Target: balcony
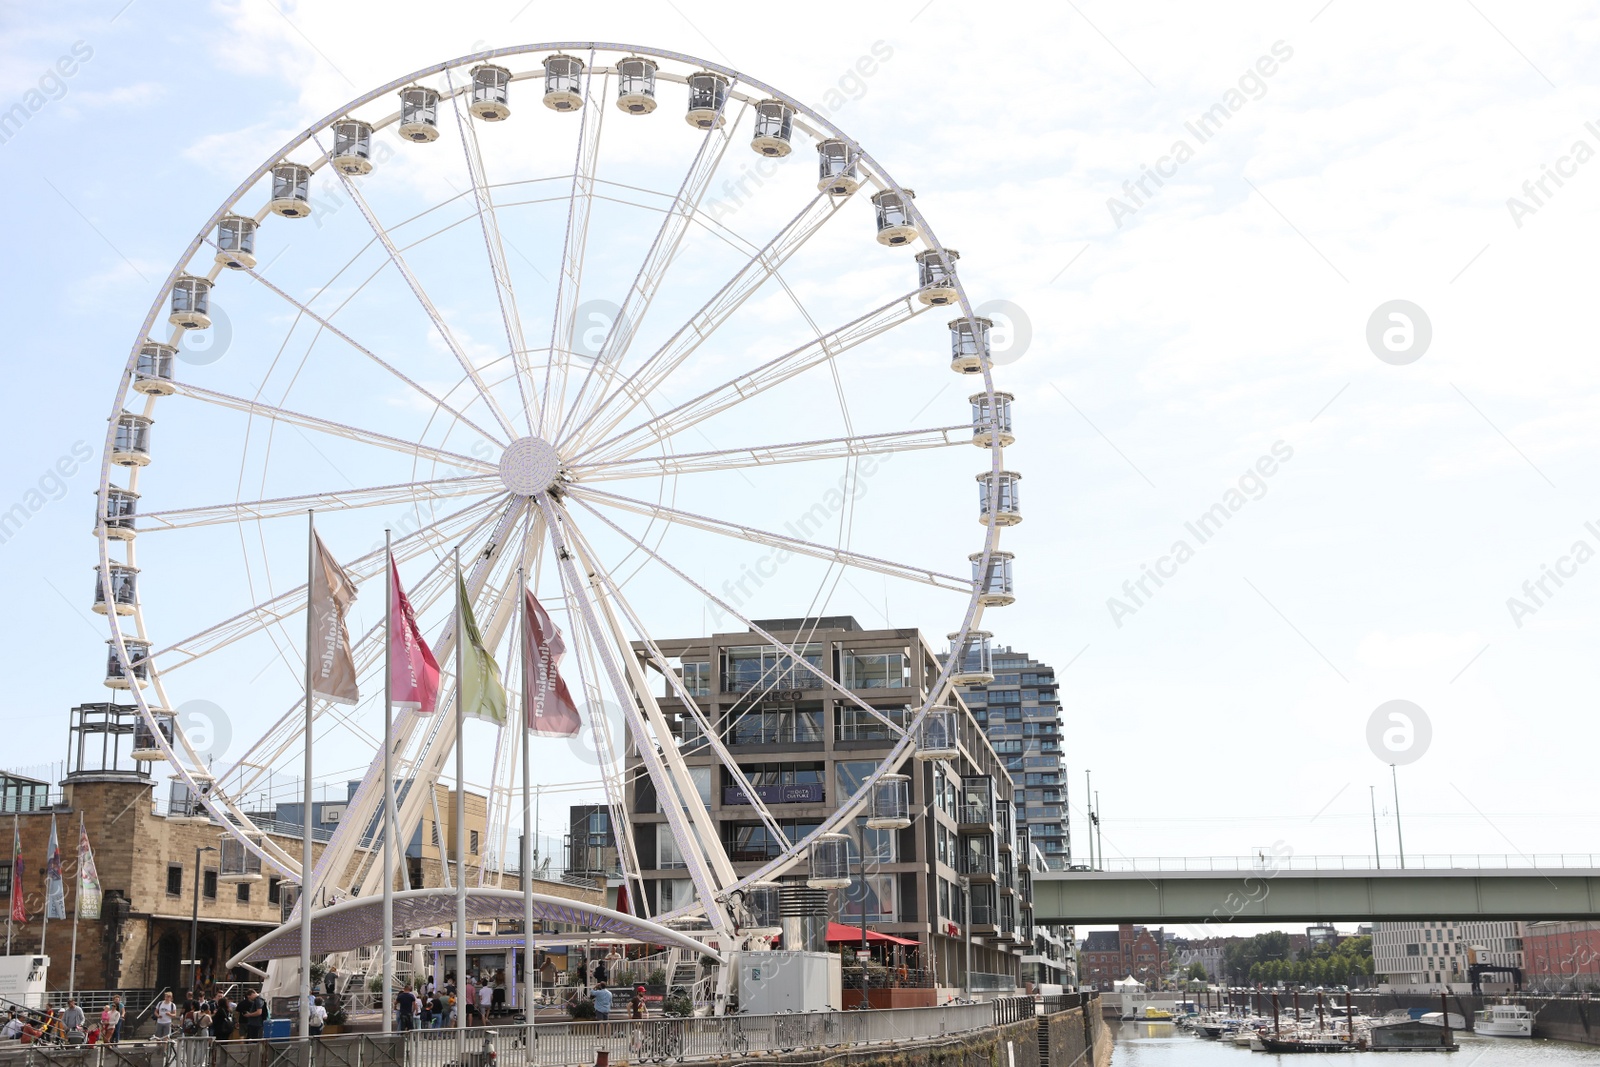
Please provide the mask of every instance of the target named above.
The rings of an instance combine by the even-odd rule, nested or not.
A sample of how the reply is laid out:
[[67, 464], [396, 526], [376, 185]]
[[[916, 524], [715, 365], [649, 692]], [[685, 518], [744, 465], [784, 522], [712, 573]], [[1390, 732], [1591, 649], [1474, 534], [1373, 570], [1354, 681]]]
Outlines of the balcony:
[[993, 807], [987, 803], [968, 803], [960, 803], [957, 807], [957, 823], [964, 826], [970, 826], [993, 827]]
[[996, 865], [993, 856], [970, 851], [957, 852], [957, 868], [961, 874], [984, 880], [993, 880], [995, 876]]

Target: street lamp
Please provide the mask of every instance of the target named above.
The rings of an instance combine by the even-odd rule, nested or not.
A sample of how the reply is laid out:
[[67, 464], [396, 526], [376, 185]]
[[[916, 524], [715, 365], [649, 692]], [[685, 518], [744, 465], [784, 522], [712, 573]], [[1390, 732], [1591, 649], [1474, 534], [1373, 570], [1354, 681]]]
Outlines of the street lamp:
[[190, 956], [191, 973], [190, 986], [191, 992], [198, 984], [198, 912], [203, 872], [201, 866], [201, 853], [218, 851], [215, 846], [197, 846], [195, 852], [195, 879], [191, 925]]
[[973, 996], [972, 969], [971, 892], [971, 878], [963, 873], [958, 879], [963, 893], [965, 948], [965, 999], [970, 1002]]

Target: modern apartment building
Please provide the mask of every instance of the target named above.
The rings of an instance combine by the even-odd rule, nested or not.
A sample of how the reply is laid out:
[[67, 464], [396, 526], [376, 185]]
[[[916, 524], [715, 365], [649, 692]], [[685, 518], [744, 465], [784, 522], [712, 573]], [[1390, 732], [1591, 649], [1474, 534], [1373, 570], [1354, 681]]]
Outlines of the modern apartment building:
[[[1025, 832], [1030, 846], [1024, 855], [1031, 870], [1066, 870], [1072, 857], [1063, 734], [1064, 724], [1053, 668], [1007, 646], [993, 650], [994, 680], [988, 684], [961, 687], [963, 698], [1017, 785], [1016, 815], [1020, 832]], [[1038, 927], [1033, 948], [1024, 958], [1024, 979], [1037, 983], [1074, 984], [1074, 932], [1071, 927]]]
[[[1031, 873], [1020, 858], [1013, 779], [977, 721], [958, 701], [957, 759], [923, 761], [906, 752], [896, 770], [911, 777], [913, 825], [901, 830], [869, 830], [859, 818], [850, 833], [869, 870], [850, 889], [833, 892], [834, 919], [858, 924], [863, 906], [872, 929], [919, 942], [918, 965], [937, 987], [960, 989], [966, 984], [967, 941], [971, 940], [973, 989], [985, 992], [1017, 987], [1022, 955], [1032, 947]], [[888, 756], [896, 741], [892, 731], [750, 630], [657, 642], [788, 841], [798, 841], [810, 833]], [[920, 705], [939, 670], [939, 654], [917, 629], [865, 629], [851, 616], [757, 621], [761, 627], [892, 721], [902, 722]], [[758, 815], [743, 787], [712, 751], [697, 719], [676, 695], [662, 695], [660, 706], [737, 872], [749, 874], [780, 853], [782, 844]], [[693, 900], [693, 889], [653, 787], [635, 751], [627, 759], [629, 820], [649, 914], [664, 914]], [[804, 870], [795, 870], [786, 879], [804, 882]]]
[[[1524, 969], [1524, 923], [1517, 921], [1431, 921], [1427, 922], [1374, 922], [1372, 928], [1374, 971], [1386, 986], [1396, 992], [1470, 991], [1471, 964]], [[1486, 992], [1512, 988], [1510, 974], [1498, 973], [1485, 976], [1482, 983]]]

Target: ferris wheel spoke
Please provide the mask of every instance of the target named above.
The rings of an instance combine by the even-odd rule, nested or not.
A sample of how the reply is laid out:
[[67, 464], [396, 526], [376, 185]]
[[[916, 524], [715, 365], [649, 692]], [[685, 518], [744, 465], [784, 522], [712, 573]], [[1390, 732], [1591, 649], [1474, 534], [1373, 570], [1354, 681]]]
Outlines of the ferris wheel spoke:
[[[816, 558], [827, 562], [875, 572], [891, 577], [970, 595], [973, 589], [973, 581], [927, 569], [913, 567], [847, 550], [757, 528], [729, 522], [587, 487], [572, 487], [568, 495], [593, 512], [598, 504], [678, 525]], [[809, 532], [807, 521], [802, 517], [802, 528]]]
[[[152, 662], [165, 663], [163, 670], [168, 673], [304, 611], [307, 587], [302, 584], [151, 654]], [[509, 495], [502, 494], [472, 504], [394, 541], [396, 560], [404, 561], [448, 544], [476, 527], [484, 515]], [[383, 570], [383, 550], [378, 548], [345, 565], [347, 570], [358, 583]]]
[[374, 445], [417, 459], [429, 459], [463, 470], [475, 470], [489, 475], [498, 469], [496, 465], [474, 457], [363, 429], [304, 413], [215, 391], [187, 383], [173, 383], [176, 394], [253, 416], [259, 416], [284, 424], [317, 431], [363, 444]]
[[972, 430], [970, 424], [947, 427], [852, 436], [769, 446], [642, 457], [594, 464], [578, 469], [577, 478], [583, 484], [599, 481], [744, 469], [782, 464], [893, 454], [916, 450], [954, 446], [971, 446]]
[[732, 139], [732, 134], [747, 105], [743, 105], [732, 122], [720, 122], [726, 103], [725, 99], [711, 127], [706, 132], [700, 146], [620, 308], [600, 352], [590, 364], [576, 398], [564, 416], [557, 433], [558, 440], [564, 438], [570, 425], [583, 418], [596, 368], [602, 364], [621, 368], [635, 336], [653, 301], [688, 228]]
[[587, 559], [581, 560], [593, 586], [581, 582], [573, 560], [582, 554], [566, 541], [555, 507], [546, 494], [538, 498], [564, 579], [564, 590], [581, 613], [626, 718], [638, 753], [660, 792], [665, 786], [677, 792], [681, 804], [661, 804], [700, 898], [715, 927], [725, 927], [727, 919], [718, 903], [722, 891], [737, 879], [720, 845], [720, 834], [685, 767], [680, 761], [664, 761], [654, 745], [653, 735], [670, 741], [670, 730], [651, 691], [642, 676], [642, 669], [595, 577], [599, 564]]
[[[672, 691], [694, 718], [709, 748], [734, 779], [769, 830], [787, 849], [790, 843], [788, 837], [734, 756], [727, 748], [719, 731], [685, 687], [680, 676], [671, 669], [668, 659], [651, 637], [641, 617], [627, 600], [620, 587], [603, 568], [595, 567], [592, 573], [632, 627]], [[576, 526], [568, 523], [568, 535], [580, 544], [586, 559], [595, 560], [596, 553]], [[671, 737], [660, 740], [666, 745]]]
[[245, 271], [258, 282], [297, 309], [300, 314], [314, 322], [390, 373], [441, 410], [448, 413], [461, 423], [473, 429], [498, 446], [504, 448], [506, 443], [496, 434], [486, 429], [370, 350], [331, 322], [252, 269]]
[[577, 464], [612, 461], [630, 456], [647, 447], [665, 440], [771, 389], [813, 367], [825, 364], [852, 348], [912, 320], [927, 309], [912, 292], [760, 366], [582, 452], [573, 458]]
[[357, 206], [374, 234], [385, 249], [390, 261], [398, 271], [442, 339], [477, 390], [480, 397], [511, 441], [522, 436], [503, 410], [479, 371], [458, 341], [389, 234], [381, 224], [353, 180], [337, 168], [333, 168], [351, 201]]
[[395, 504], [423, 503], [474, 495], [490, 496], [504, 484], [493, 474], [299, 495], [205, 506], [144, 512], [138, 515], [140, 533], [294, 516], [303, 517], [307, 511], [342, 511]]
[[597, 509], [580, 500], [589, 511], [619, 535], [653, 559], [708, 600], [715, 603], [758, 636], [789, 657], [796, 667], [802, 668], [823, 683], [818, 688], [835, 691], [837, 699], [842, 698], [878, 720], [898, 736], [905, 735], [905, 728], [832, 679], [831, 675], [807, 661], [792, 648], [740, 613], [735, 606], [716, 596], [654, 550], [618, 525]]
[[461, 94], [452, 93], [451, 97], [472, 186], [472, 194], [483, 233], [488, 258], [525, 419], [530, 431], [539, 424], [531, 383], [532, 370], [527, 364], [527, 348], [492, 194], [476, 133], [476, 126], [462, 115]]
[[614, 391], [606, 393], [589, 416], [574, 428], [570, 437], [579, 444], [587, 437], [602, 437], [613, 430], [656, 391], [706, 341], [827, 222], [837, 215], [849, 196], [835, 197], [820, 193], [683, 325], [663, 346], [654, 353]]
[[[576, 316], [586, 256], [589, 221], [595, 197], [598, 151], [606, 108], [603, 99], [610, 75], [602, 76], [600, 99], [594, 95], [594, 74], [590, 68], [585, 76], [585, 101], [580, 113], [580, 130], [573, 168], [568, 213], [552, 323], [550, 348], [541, 401], [540, 435], [548, 438], [554, 429], [551, 419], [552, 411], [561, 408], [561, 396], [566, 390], [568, 369], [577, 325]], [[561, 364], [558, 393], [552, 394], [552, 380], [558, 360]]]

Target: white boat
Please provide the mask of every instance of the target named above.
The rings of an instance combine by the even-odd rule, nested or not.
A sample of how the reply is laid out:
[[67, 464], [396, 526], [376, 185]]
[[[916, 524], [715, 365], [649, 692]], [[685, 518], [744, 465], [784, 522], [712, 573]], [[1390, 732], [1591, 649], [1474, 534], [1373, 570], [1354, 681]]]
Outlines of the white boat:
[[1474, 1030], [1478, 1035], [1520, 1038], [1533, 1038], [1534, 1015], [1526, 1006], [1512, 1003], [1493, 1004], [1474, 1014]]

